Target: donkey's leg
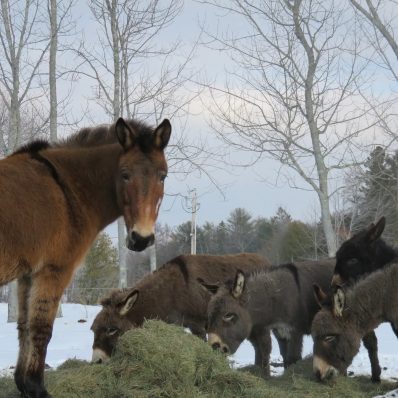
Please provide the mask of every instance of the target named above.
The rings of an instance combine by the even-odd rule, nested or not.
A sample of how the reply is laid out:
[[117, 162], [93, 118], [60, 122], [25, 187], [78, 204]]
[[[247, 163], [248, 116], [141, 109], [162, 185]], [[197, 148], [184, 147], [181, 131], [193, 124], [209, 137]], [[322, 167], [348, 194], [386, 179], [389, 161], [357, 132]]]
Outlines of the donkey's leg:
[[280, 354], [281, 355], [283, 360], [283, 364], [284, 368], [286, 368], [288, 348], [288, 340], [284, 337], [281, 336], [277, 329], [273, 329], [273, 332], [277, 340], [279, 348]]
[[380, 378], [381, 370], [378, 357], [378, 349], [377, 338], [374, 331], [371, 331], [362, 338], [363, 343], [368, 352], [369, 357], [371, 365], [371, 374], [372, 372], [371, 380], [374, 382], [380, 382]]
[[29, 349], [28, 344], [28, 301], [31, 285], [31, 275], [27, 275], [18, 279], [18, 325], [19, 353], [16, 369], [14, 375], [15, 382], [19, 390], [23, 393], [26, 360]]
[[270, 376], [270, 355], [272, 347], [272, 342], [270, 333], [270, 329], [263, 327], [253, 329], [248, 339], [252, 344], [254, 348], [255, 352], [255, 365], [260, 367], [264, 376]]
[[206, 341], [206, 330], [204, 324], [200, 325], [201, 324], [191, 324], [189, 327], [190, 330], [192, 334], [196, 336], [205, 341]]
[[288, 338], [287, 355], [286, 360], [285, 367], [289, 366], [295, 363], [300, 360], [301, 360], [302, 356], [303, 334], [296, 331], [292, 331], [289, 340]]
[[54, 321], [60, 300], [65, 288], [69, 282], [72, 274], [72, 269], [67, 269], [52, 265], [47, 265], [38, 273], [32, 277], [32, 283], [31, 294], [29, 300], [29, 318], [28, 322], [29, 332], [29, 351], [26, 363], [25, 382], [25, 391], [29, 398], [49, 398], [50, 396], [44, 387], [44, 370], [47, 347], [52, 335], [52, 330]]

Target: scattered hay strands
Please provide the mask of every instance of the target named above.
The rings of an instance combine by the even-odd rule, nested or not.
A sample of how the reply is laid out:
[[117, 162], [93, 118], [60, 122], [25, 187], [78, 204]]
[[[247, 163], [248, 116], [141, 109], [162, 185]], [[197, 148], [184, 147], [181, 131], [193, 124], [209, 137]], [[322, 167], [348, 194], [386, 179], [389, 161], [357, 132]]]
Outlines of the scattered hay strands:
[[[372, 397], [397, 387], [396, 383], [384, 381], [379, 385], [372, 384], [367, 377], [340, 378], [332, 385], [316, 383], [312, 375], [312, 364], [310, 360], [304, 360], [288, 369], [283, 376], [263, 380], [250, 373], [231, 369], [224, 357], [198, 338], [184, 332], [182, 328], [152, 320], [145, 323], [143, 328], [132, 330], [121, 337], [115, 354], [106, 365], [90, 364], [84, 361], [68, 360], [56, 370], [46, 372], [46, 381], [49, 391], [56, 398], [229, 398], [301, 398], [324, 398], [331, 397], [346, 398]], [[11, 378], [1, 378], [0, 383], [0, 396], [10, 398], [20, 397]], [[250, 370], [255, 374], [256, 368]]]

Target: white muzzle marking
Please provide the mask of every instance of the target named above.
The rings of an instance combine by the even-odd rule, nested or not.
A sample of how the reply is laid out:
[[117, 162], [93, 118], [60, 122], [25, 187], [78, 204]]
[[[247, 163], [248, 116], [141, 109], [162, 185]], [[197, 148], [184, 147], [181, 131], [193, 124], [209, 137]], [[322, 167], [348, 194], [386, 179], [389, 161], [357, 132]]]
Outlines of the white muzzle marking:
[[93, 350], [92, 357], [92, 362], [95, 363], [104, 363], [108, 361], [110, 359], [108, 355], [102, 350], [98, 348], [97, 348]]

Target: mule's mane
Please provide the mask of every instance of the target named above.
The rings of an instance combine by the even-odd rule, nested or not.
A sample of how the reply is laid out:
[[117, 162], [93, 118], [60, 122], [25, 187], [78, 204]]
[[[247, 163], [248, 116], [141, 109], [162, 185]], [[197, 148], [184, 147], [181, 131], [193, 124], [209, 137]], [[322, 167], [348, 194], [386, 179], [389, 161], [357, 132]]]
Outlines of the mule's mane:
[[[58, 147], [77, 148], [84, 148], [112, 144], [118, 142], [117, 136], [115, 130], [115, 123], [108, 125], [102, 125], [94, 127], [86, 127], [75, 133], [54, 145]], [[153, 141], [152, 137], [154, 129], [143, 122], [132, 119], [125, 120], [125, 122], [136, 134], [136, 144], [138, 144], [143, 152], [149, 152], [153, 146]]]
[[36, 153], [40, 151], [41, 150], [51, 147], [50, 143], [47, 140], [43, 139], [38, 139], [23, 145], [14, 151], [12, 154], [13, 155], [28, 153]]

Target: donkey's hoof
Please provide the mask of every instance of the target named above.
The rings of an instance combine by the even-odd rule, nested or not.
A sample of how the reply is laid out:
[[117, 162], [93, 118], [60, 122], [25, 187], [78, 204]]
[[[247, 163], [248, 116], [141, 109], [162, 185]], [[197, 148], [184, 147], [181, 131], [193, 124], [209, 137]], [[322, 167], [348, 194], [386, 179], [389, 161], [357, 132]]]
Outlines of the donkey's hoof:
[[372, 376], [371, 379], [372, 382], [375, 383], [380, 383], [381, 381], [380, 376]]

